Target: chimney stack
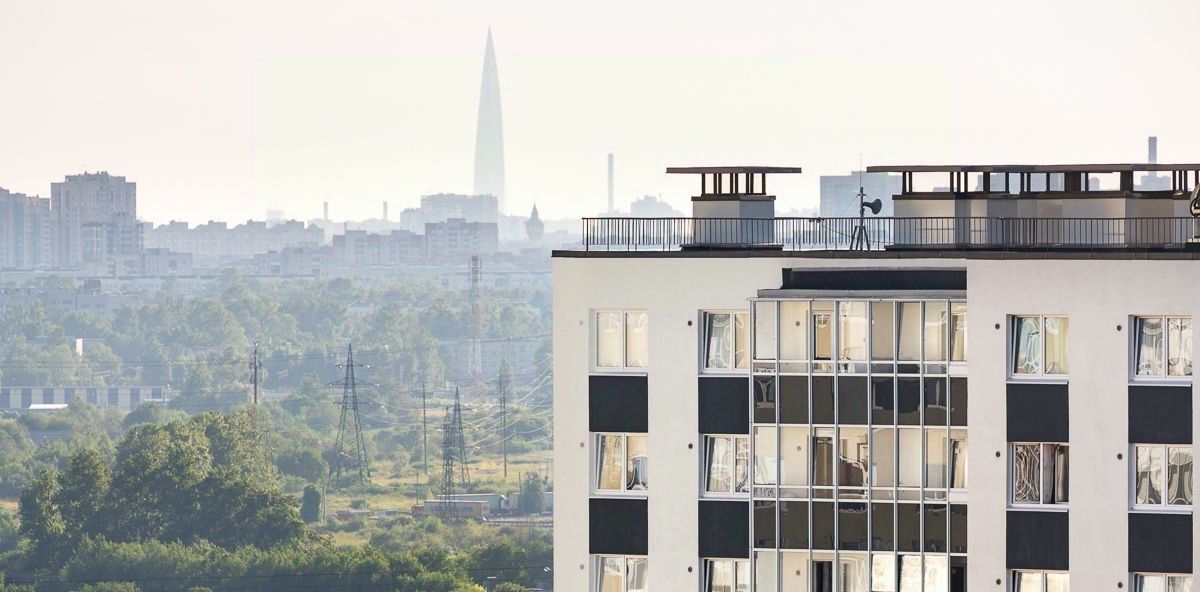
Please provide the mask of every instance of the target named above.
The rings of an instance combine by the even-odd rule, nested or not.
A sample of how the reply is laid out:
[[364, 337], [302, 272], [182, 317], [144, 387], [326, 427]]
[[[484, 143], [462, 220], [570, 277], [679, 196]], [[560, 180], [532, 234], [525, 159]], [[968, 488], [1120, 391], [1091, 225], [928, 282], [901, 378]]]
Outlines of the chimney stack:
[[323, 202], [323, 220], [329, 220], [329, 205], [327, 201]]
[[613, 153], [608, 153], [607, 159], [608, 173], [607, 213], [611, 215], [615, 213], [614, 204], [614, 157]]
[[1148, 164], [1157, 164], [1157, 136], [1150, 136], [1148, 139]]
[[384, 201], [382, 204], [382, 220], [386, 222], [388, 219], [388, 202]]

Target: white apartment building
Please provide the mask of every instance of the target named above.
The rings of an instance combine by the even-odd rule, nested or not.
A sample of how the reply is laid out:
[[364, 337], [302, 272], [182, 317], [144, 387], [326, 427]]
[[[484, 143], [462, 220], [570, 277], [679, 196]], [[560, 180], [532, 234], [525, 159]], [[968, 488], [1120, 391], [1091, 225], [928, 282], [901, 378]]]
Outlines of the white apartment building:
[[[1186, 212], [1189, 193], [1200, 181], [1200, 165], [873, 167], [869, 170], [901, 174], [895, 219], [872, 219], [857, 233], [857, 220], [775, 219], [764, 176], [799, 170], [746, 167], [667, 169], [702, 175], [693, 218], [668, 227], [633, 221], [589, 221], [582, 250], [553, 253], [555, 589], [608, 592], [948, 592], [1191, 591], [1200, 530], [1194, 519], [1193, 317], [1200, 315], [1200, 250], [1189, 241], [1200, 227]], [[1170, 174], [1171, 190], [1137, 191], [1132, 175], [1150, 170]], [[950, 175], [949, 192], [915, 192], [913, 175]], [[1098, 174], [1118, 177], [1120, 190], [1092, 191]]]
[[104, 261], [114, 255], [134, 254], [142, 248], [142, 225], [136, 220], [136, 183], [126, 181], [126, 177], [111, 175], [107, 172], [85, 173], [78, 175], [67, 175], [64, 181], [51, 183], [51, 211], [53, 215], [55, 266], [65, 269], [77, 268], [83, 263]]

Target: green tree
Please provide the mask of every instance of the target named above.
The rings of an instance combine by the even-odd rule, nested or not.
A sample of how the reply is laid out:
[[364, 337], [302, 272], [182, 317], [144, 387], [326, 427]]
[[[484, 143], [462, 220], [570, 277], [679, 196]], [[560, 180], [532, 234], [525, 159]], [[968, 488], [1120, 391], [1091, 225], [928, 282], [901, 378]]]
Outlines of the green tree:
[[66, 471], [59, 478], [59, 488], [54, 497], [54, 501], [61, 516], [68, 548], [74, 548], [83, 536], [97, 536], [103, 534], [104, 526], [108, 520], [108, 504], [111, 482], [111, 473], [98, 452], [89, 449], [78, 452], [68, 460]]
[[310, 484], [305, 486], [303, 491], [300, 512], [300, 516], [303, 521], [307, 523], [312, 523], [316, 522], [320, 519], [321, 495], [315, 486]]
[[30, 542], [30, 558], [34, 564], [50, 566], [58, 564], [61, 560], [63, 548], [64, 528], [62, 517], [54, 502], [59, 489], [57, 473], [53, 471], [43, 471], [37, 475], [21, 495], [19, 502], [20, 534]]
[[282, 473], [299, 477], [311, 483], [319, 482], [327, 473], [327, 466], [319, 451], [315, 448], [293, 445], [279, 452], [276, 456], [275, 465]]
[[85, 585], [78, 592], [140, 592], [140, 589], [133, 582], [106, 582], [104, 583]]
[[540, 513], [543, 509], [544, 485], [540, 475], [531, 472], [524, 475], [521, 485], [521, 493], [519, 501], [519, 508], [522, 513], [527, 514], [535, 514]]

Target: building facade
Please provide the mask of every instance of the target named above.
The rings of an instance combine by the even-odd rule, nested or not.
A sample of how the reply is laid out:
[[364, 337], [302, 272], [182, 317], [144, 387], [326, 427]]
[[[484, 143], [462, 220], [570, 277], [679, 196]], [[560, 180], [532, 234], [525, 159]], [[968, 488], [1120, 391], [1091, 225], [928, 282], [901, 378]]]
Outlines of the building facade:
[[[780, 220], [761, 231], [759, 217], [715, 240], [697, 230], [712, 201], [744, 201], [745, 194], [710, 192], [698, 197], [692, 237], [673, 245], [646, 226], [645, 243], [593, 229], [585, 244], [612, 246], [613, 250], [557, 251], [554, 258], [555, 588], [612, 592], [655, 590], [849, 592], [1136, 590], [1190, 591], [1200, 532], [1193, 519], [1194, 433], [1192, 322], [1200, 307], [1188, 288], [1200, 284], [1200, 253], [1174, 235], [1199, 229], [1191, 218], [1119, 218], [1077, 239], [1070, 229], [1096, 217], [1050, 218], [1054, 203], [1125, 200], [1125, 212], [1178, 207], [1197, 178], [1196, 167], [1161, 167], [1175, 178], [1171, 191], [1111, 195], [1088, 192], [1087, 170], [1052, 172], [1031, 167], [1017, 175], [1063, 175], [1042, 185], [1066, 190], [981, 195], [967, 179], [980, 171], [955, 169], [951, 195], [917, 195], [906, 171], [896, 214], [909, 220], [924, 207], [1003, 208], [1010, 200], [1033, 202], [1040, 225], [1012, 222], [1023, 230], [933, 216], [916, 230], [900, 222], [867, 250], [834, 249]], [[743, 170], [715, 169], [707, 174], [743, 174]], [[748, 184], [756, 202], [771, 201]]]
[[29, 270], [50, 268], [52, 264], [52, 247], [53, 243], [50, 199], [10, 192], [0, 187], [0, 268]]
[[62, 269], [75, 269], [86, 263], [102, 262], [115, 255], [136, 254], [142, 247], [143, 228], [136, 218], [136, 184], [121, 177], [104, 172], [65, 176], [65, 180], [51, 184], [51, 210], [53, 215], [55, 266]]

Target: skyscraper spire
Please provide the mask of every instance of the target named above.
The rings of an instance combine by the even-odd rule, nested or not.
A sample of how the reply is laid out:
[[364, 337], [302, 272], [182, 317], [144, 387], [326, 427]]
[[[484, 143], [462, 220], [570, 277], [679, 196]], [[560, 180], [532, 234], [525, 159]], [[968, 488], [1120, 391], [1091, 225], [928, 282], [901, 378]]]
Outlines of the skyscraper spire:
[[475, 151], [474, 194], [488, 194], [496, 196], [501, 214], [505, 209], [505, 174], [501, 99], [497, 66], [491, 32], [489, 28], [486, 44], [483, 67], [477, 126], [477, 133]]

